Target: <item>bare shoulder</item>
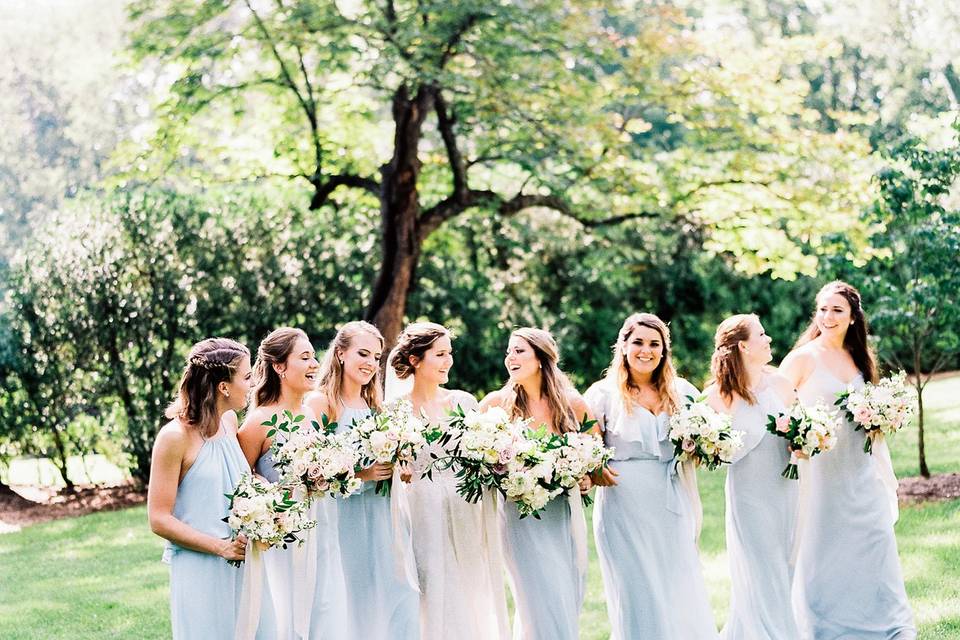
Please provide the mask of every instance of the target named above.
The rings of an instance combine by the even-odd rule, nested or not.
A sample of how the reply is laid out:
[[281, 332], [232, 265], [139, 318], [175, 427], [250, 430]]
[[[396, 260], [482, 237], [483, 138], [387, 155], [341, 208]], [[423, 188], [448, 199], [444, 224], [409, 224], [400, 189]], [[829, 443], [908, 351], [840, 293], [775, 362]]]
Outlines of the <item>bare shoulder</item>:
[[178, 419], [173, 419], [162, 427], [158, 433], [155, 442], [155, 448], [167, 453], [186, 452], [189, 446], [191, 438], [187, 427]]
[[795, 399], [796, 392], [793, 383], [784, 375], [778, 372], [770, 373], [769, 379], [769, 383], [774, 392], [778, 395], [785, 404], [792, 404]]
[[329, 418], [331, 415], [331, 411], [325, 395], [316, 391], [308, 393], [304, 400], [304, 404], [313, 412], [314, 416], [318, 419], [322, 416], [326, 416]]
[[248, 411], [243, 424], [240, 429], [242, 431], [250, 431], [259, 430], [266, 431], [267, 427], [263, 423], [269, 421], [272, 416], [276, 413], [271, 407], [256, 407]]
[[230, 432], [236, 434], [239, 427], [239, 420], [236, 412], [232, 410], [229, 410], [224, 413], [221, 419], [222, 422]]
[[703, 394], [705, 396], [707, 404], [716, 411], [724, 413], [730, 413], [730, 407], [721, 394], [718, 385], [714, 384], [711, 384], [704, 389]]
[[811, 342], [791, 351], [783, 360], [778, 369], [779, 373], [789, 381], [793, 388], [798, 387], [812, 372], [816, 364], [816, 356], [815, 347]]
[[574, 411], [576, 415], [580, 416], [590, 411], [589, 408], [583, 396], [576, 389], [569, 389], [566, 393], [566, 400]]
[[452, 409], [459, 406], [466, 411], [478, 407], [479, 403], [473, 394], [463, 390], [449, 390], [447, 400]]
[[507, 395], [507, 391], [504, 389], [500, 389], [487, 394], [480, 402], [480, 408], [485, 409], [496, 406], [502, 406], [506, 403]]

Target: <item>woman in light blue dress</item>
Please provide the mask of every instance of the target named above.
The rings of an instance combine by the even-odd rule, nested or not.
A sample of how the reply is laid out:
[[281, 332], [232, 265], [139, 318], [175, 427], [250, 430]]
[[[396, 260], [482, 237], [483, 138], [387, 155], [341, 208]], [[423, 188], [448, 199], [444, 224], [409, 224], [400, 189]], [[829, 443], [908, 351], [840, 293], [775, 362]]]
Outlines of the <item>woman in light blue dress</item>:
[[[520, 519], [515, 503], [507, 501], [502, 508], [503, 551], [516, 607], [513, 631], [513, 640], [576, 640], [579, 636], [579, 617], [584, 597], [586, 570], [586, 531], [580, 495], [554, 497], [543, 510], [539, 520], [532, 517]], [[510, 379], [505, 387], [488, 395], [481, 404], [481, 410], [500, 405], [512, 416], [531, 419], [533, 429], [543, 424], [556, 434], [576, 429], [588, 413], [587, 405], [558, 368], [559, 352], [550, 333], [539, 329], [521, 328], [512, 332], [505, 360]], [[590, 489], [590, 478], [583, 478], [580, 487], [582, 493]]]
[[[872, 455], [863, 451], [865, 435], [844, 419], [835, 448], [808, 461], [800, 467], [801, 499], [798, 555], [794, 591], [795, 614], [804, 640], [912, 640], [917, 637], [898, 558], [894, 524], [897, 518], [896, 483], [885, 442], [881, 438], [874, 442]], [[843, 282], [832, 282], [819, 291], [813, 320], [793, 351], [782, 362], [781, 372], [796, 387], [801, 404], [810, 405], [821, 403], [832, 408], [839, 392], [877, 379], [876, 364], [867, 342], [868, 327], [858, 290]]]
[[709, 404], [718, 412], [732, 414], [732, 428], [743, 433], [743, 447], [735, 454], [726, 478], [726, 541], [732, 587], [729, 615], [722, 634], [723, 640], [800, 640], [792, 609], [793, 555], [796, 531], [799, 482], [780, 476], [791, 459], [785, 441], [766, 430], [767, 416], [785, 412], [796, 396], [786, 378], [765, 369], [772, 357], [769, 339], [756, 315], [737, 315], [724, 320], [717, 329], [711, 369], [714, 384], [706, 390]]
[[237, 420], [235, 412], [245, 406], [251, 382], [250, 354], [246, 348], [231, 339], [213, 338], [198, 343], [191, 349], [187, 366], [180, 383], [178, 399], [166, 412], [171, 421], [160, 430], [154, 446], [148, 496], [148, 515], [152, 531], [167, 540], [163, 558], [170, 564], [170, 597], [172, 636], [175, 640], [233, 640], [242, 585], [242, 571], [227, 562], [244, 560], [246, 540], [230, 540], [231, 530], [223, 520], [227, 515], [228, 501], [224, 494], [230, 494], [244, 472], [250, 472], [237, 441]]
[[[404, 487], [392, 465], [378, 463], [356, 474], [364, 483], [361, 492], [339, 501], [339, 540], [346, 587], [347, 610], [354, 638], [374, 640], [415, 640], [420, 638], [419, 596], [404, 495]], [[384, 340], [375, 326], [365, 322], [350, 322], [341, 327], [328, 349], [323, 362], [318, 390], [309, 396], [307, 403], [318, 415], [326, 415], [337, 423], [337, 432], [342, 434], [381, 405], [380, 366]], [[375, 492], [376, 482], [393, 478], [391, 497], [380, 496]]]
[[[300, 535], [304, 543], [290, 545], [286, 548], [272, 548], [263, 553], [264, 574], [261, 601], [259, 636], [273, 640], [337, 640], [350, 636], [339, 545], [336, 502], [329, 498], [319, 498], [310, 505], [309, 517], [318, 524]], [[274, 438], [266, 436], [270, 428], [262, 424], [273, 416], [286, 410], [304, 417], [302, 426], [308, 429], [316, 417], [303, 400], [315, 386], [319, 367], [312, 345], [304, 332], [293, 328], [280, 328], [270, 333], [260, 344], [255, 369], [254, 407], [249, 411], [239, 435], [244, 453], [258, 474], [273, 483], [280, 479], [270, 451]]]
[[670, 357], [669, 329], [656, 315], [642, 313], [629, 316], [621, 328], [607, 376], [587, 390], [586, 400], [603, 427], [605, 444], [616, 448], [611, 466], [617, 474], [615, 481], [594, 478], [599, 488], [594, 513], [594, 530], [611, 627], [611, 640], [655, 639], [660, 640], [692, 640], [715, 639], [717, 635], [697, 549], [700, 509], [693, 466], [688, 463], [677, 468], [668, 436], [669, 417], [686, 397], [699, 395], [696, 389], [685, 380], [677, 378]]

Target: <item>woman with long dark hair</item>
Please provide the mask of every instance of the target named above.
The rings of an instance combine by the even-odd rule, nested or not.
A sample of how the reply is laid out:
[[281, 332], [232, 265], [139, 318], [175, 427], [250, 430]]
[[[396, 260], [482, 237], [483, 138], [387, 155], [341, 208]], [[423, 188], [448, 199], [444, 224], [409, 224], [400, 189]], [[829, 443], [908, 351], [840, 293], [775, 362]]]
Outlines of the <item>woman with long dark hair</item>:
[[[855, 430], [853, 423], [843, 420], [836, 447], [827, 453], [805, 461], [800, 470], [801, 494], [799, 545], [794, 592], [796, 618], [805, 637], [823, 640], [854, 638], [861, 640], [912, 640], [917, 635], [903, 582], [893, 526], [897, 517], [895, 483], [886, 444], [880, 439], [873, 448], [873, 455], [864, 452], [864, 432]], [[779, 369], [797, 390], [800, 402], [806, 405], [821, 403], [832, 408], [838, 393], [877, 380], [877, 366], [868, 342], [868, 327], [859, 292], [847, 283], [836, 281], [823, 286], [816, 298], [816, 307], [810, 324]]]

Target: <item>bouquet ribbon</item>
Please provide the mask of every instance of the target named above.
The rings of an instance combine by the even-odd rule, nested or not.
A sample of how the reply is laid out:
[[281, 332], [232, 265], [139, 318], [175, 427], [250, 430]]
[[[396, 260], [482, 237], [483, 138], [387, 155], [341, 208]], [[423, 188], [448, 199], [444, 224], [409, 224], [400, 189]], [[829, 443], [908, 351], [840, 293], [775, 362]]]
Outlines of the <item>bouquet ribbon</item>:
[[406, 484], [401, 480], [399, 466], [395, 464], [393, 473], [390, 500], [395, 568], [398, 577], [408, 583], [416, 592], [420, 593], [419, 581], [412, 546], [412, 526]]
[[586, 532], [586, 523], [581, 496], [578, 488], [574, 487], [568, 494], [568, 500], [571, 512], [571, 525], [573, 541], [575, 546], [577, 567], [580, 576], [585, 578], [588, 567], [588, 562]]
[[254, 640], [259, 623], [264, 573], [263, 555], [259, 547], [253, 540], [248, 540], [243, 568], [242, 587], [235, 630], [235, 640]]
[[[305, 533], [305, 539], [302, 545], [291, 549], [294, 555], [294, 583], [295, 587], [292, 594], [293, 620], [294, 632], [298, 638], [308, 638], [310, 634], [310, 624], [317, 581], [317, 574], [319, 534], [313, 529]], [[316, 500], [311, 507], [319, 522], [320, 501]]]

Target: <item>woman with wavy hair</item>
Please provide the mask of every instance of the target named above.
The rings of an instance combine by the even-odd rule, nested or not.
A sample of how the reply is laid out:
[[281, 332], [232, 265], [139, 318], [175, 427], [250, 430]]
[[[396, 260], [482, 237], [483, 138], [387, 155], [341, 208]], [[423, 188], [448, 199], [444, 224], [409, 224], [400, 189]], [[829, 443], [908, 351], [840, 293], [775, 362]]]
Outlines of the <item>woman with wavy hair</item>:
[[716, 411], [730, 415], [733, 429], [742, 432], [744, 445], [734, 456], [726, 477], [726, 545], [732, 585], [729, 614], [722, 635], [725, 640], [799, 640], [800, 636], [791, 607], [794, 549], [799, 488], [797, 481], [781, 477], [782, 471], [790, 461], [790, 454], [782, 439], [767, 432], [768, 416], [784, 413], [796, 398], [790, 382], [767, 366], [772, 358], [770, 339], [756, 315], [742, 314], [728, 317], [717, 328], [711, 366], [713, 384], [705, 390], [708, 402]]
[[668, 435], [670, 416], [697, 391], [687, 380], [677, 377], [671, 358], [670, 332], [665, 323], [652, 313], [637, 313], [627, 317], [620, 330], [605, 377], [589, 388], [585, 398], [600, 423], [606, 445], [616, 448], [611, 465], [618, 474], [615, 482], [598, 478], [598, 494], [594, 512], [594, 534], [602, 572], [612, 639], [656, 638], [660, 640], [696, 640], [716, 638], [717, 634], [697, 550], [701, 510], [692, 463], [685, 463], [678, 468]]
[[[377, 463], [357, 474], [364, 484], [361, 492], [339, 501], [339, 537], [346, 588], [347, 609], [354, 638], [413, 640], [419, 638], [419, 601], [403, 484], [392, 464]], [[340, 328], [328, 347], [321, 366], [318, 388], [307, 397], [307, 405], [318, 415], [325, 415], [337, 424], [337, 433], [343, 433], [352, 428], [354, 423], [381, 409], [382, 402], [380, 368], [384, 342], [379, 330], [367, 322], [356, 321], [347, 323]], [[376, 481], [394, 478], [390, 498], [379, 495], [375, 492]]]
[[[584, 596], [586, 572], [586, 541], [585, 524], [580, 495], [575, 494], [566, 499], [558, 497], [550, 501], [537, 519], [530, 517], [521, 520], [514, 502], [503, 504], [503, 548], [516, 606], [513, 636], [515, 640], [576, 640], [579, 636], [579, 616]], [[504, 362], [510, 379], [503, 388], [488, 395], [481, 404], [482, 409], [499, 406], [512, 416], [531, 420], [531, 428], [544, 427], [556, 434], [577, 430], [582, 420], [589, 417], [587, 405], [558, 367], [559, 349], [549, 332], [534, 328], [519, 328], [511, 333]], [[580, 492], [587, 492], [591, 486], [590, 478], [581, 479]]]
[[[441, 456], [442, 448], [435, 442], [423, 456], [424, 461], [413, 470], [413, 481], [408, 490], [411, 518], [413, 547], [420, 587], [421, 640], [444, 640], [450, 637], [480, 640], [505, 640], [508, 636], [508, 620], [502, 570], [503, 562], [497, 522], [496, 495], [488, 492], [477, 505], [466, 501], [456, 492], [457, 479], [451, 469], [434, 469], [429, 479], [420, 477], [432, 453]], [[441, 325], [429, 322], [418, 322], [407, 326], [401, 333], [389, 358], [386, 394], [388, 400], [403, 399], [410, 402], [415, 413], [435, 424], [442, 424], [456, 408], [469, 411], [478, 407], [476, 399], [466, 391], [444, 389], [454, 362], [451, 332]], [[413, 384], [408, 389], [398, 392], [406, 380]]]
[[231, 493], [243, 473], [250, 470], [237, 441], [237, 411], [245, 407], [251, 384], [250, 352], [242, 345], [226, 338], [210, 338], [194, 345], [189, 354], [176, 400], [165, 413], [171, 421], [161, 428], [154, 445], [148, 495], [148, 515], [152, 531], [167, 540], [163, 558], [170, 566], [170, 602], [173, 639], [226, 640], [233, 639], [242, 584], [242, 573], [226, 561], [242, 561], [245, 556], [246, 539], [231, 540], [231, 530], [223, 520], [229, 511], [225, 494]]
[[[801, 495], [799, 545], [794, 591], [795, 615], [805, 637], [826, 640], [848, 638], [863, 640], [914, 640], [916, 632], [903, 581], [893, 526], [897, 518], [896, 481], [885, 442], [880, 438], [874, 443], [872, 455], [864, 452], [864, 432], [855, 430], [853, 423], [844, 420], [833, 450], [804, 462], [800, 469]], [[859, 292], [846, 282], [834, 281], [824, 286], [816, 295], [816, 307], [809, 325], [780, 367], [781, 373], [792, 383], [803, 405], [823, 404], [832, 408], [839, 393], [877, 380], [877, 366], [868, 342], [869, 328]]]
[[[345, 612], [344, 580], [340, 557], [336, 502], [326, 498], [313, 501], [308, 516], [318, 524], [302, 534], [304, 544], [267, 550], [263, 556], [266, 577], [260, 629], [269, 628], [273, 631], [265, 636], [275, 640], [327, 639], [334, 640], [349, 636], [350, 630]], [[284, 411], [305, 416], [300, 428], [308, 428], [318, 417], [305, 402], [306, 395], [315, 387], [319, 366], [313, 347], [307, 335], [300, 329], [286, 327], [273, 330], [259, 345], [255, 367], [255, 382], [253, 404], [240, 431], [240, 442], [246, 456], [258, 473], [272, 483], [280, 479], [270, 448], [277, 436], [268, 436], [271, 427], [263, 424]]]

